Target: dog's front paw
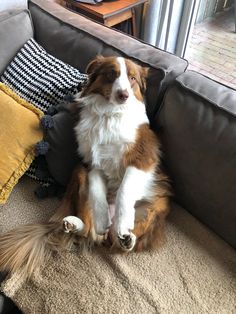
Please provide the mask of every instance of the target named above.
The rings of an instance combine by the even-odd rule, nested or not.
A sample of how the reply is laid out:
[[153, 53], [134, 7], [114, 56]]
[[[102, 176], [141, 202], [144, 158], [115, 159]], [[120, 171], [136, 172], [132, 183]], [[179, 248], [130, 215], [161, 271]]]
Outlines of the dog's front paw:
[[66, 233], [73, 232], [74, 232], [78, 233], [83, 232], [84, 228], [84, 222], [83, 224], [82, 220], [75, 216], [68, 216], [63, 219], [63, 228]]
[[131, 233], [123, 235], [118, 235], [118, 242], [121, 248], [125, 251], [131, 251], [134, 247], [136, 243], [136, 237], [133, 233], [129, 232]]

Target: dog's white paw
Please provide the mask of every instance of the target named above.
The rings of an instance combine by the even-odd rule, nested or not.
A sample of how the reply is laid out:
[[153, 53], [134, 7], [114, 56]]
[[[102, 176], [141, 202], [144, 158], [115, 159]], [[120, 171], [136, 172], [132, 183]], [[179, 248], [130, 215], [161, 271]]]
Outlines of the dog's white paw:
[[135, 209], [131, 207], [123, 205], [124, 206], [120, 206], [119, 203], [122, 203], [117, 201], [116, 207], [115, 220], [115, 230], [118, 235], [125, 235], [130, 233], [130, 231], [134, 229], [135, 215]]
[[118, 234], [118, 242], [121, 248], [125, 251], [131, 251], [134, 247], [136, 243], [136, 236], [131, 232], [128, 234], [124, 234], [122, 235]]
[[118, 242], [121, 248], [125, 251], [131, 251], [134, 247], [136, 243], [136, 236], [130, 231], [134, 229], [134, 220], [132, 215], [128, 216], [121, 215], [118, 219], [117, 223], [115, 225], [115, 229], [117, 236]]
[[81, 219], [75, 216], [68, 216], [63, 219], [63, 228], [66, 233], [73, 232], [79, 233], [83, 231], [85, 226]]

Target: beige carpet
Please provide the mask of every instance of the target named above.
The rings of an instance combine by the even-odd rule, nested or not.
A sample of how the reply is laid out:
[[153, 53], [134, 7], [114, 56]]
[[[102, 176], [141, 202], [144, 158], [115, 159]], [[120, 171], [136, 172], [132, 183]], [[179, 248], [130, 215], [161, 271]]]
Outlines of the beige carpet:
[[[181, 208], [175, 208], [169, 217], [167, 231], [168, 242], [164, 248], [158, 252], [126, 255], [112, 255], [103, 249], [92, 252], [66, 252], [60, 255], [55, 255], [48, 264], [42, 270], [40, 278], [35, 278], [27, 284], [18, 282], [16, 276], [8, 280], [3, 287], [4, 292], [14, 300], [25, 313], [45, 314], [50, 313], [60, 314], [101, 313], [137, 314], [156, 313], [236, 313], [236, 254], [234, 250], [207, 228]], [[0, 207], [0, 232], [5, 231], [20, 223], [46, 220], [52, 213], [58, 201], [54, 200], [39, 201], [33, 197], [34, 184], [28, 179], [24, 178], [16, 187], [7, 205]]]

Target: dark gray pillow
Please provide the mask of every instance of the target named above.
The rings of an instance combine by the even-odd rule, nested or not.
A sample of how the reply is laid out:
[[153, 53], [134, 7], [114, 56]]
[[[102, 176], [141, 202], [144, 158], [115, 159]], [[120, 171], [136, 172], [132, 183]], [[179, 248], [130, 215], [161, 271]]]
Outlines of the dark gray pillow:
[[45, 136], [45, 140], [49, 143], [50, 147], [46, 155], [45, 154], [49, 172], [56, 181], [58, 183], [64, 186], [66, 186], [70, 179], [73, 170], [76, 165], [79, 161], [79, 158], [77, 152], [77, 145], [75, 137], [74, 129], [75, 121], [74, 117], [69, 112], [65, 111], [61, 111], [53, 116], [53, 128], [47, 129]]

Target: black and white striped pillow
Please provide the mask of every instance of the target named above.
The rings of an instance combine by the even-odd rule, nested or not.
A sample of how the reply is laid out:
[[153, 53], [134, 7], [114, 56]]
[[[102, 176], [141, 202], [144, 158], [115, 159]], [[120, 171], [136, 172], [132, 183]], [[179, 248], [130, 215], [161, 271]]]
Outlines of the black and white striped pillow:
[[74, 90], [79, 85], [84, 83], [87, 79], [87, 75], [82, 73], [78, 70], [47, 53], [44, 48], [39, 45], [34, 39], [29, 39], [6, 69], [1, 77], [1, 81], [7, 85], [23, 98], [32, 103], [44, 112], [47, 112], [48, 107], [52, 105], [57, 105], [60, 101], [64, 99], [66, 95]]
[[[77, 90], [79, 86], [83, 85], [87, 79], [87, 75], [82, 73], [78, 70], [47, 53], [45, 49], [41, 46], [33, 39], [29, 39], [13, 59], [4, 72], [0, 79], [3, 82], [16, 92], [19, 95], [34, 105], [45, 113], [46, 113], [50, 106], [57, 105], [69, 94]], [[40, 158], [36, 158], [31, 165], [26, 174], [44, 185], [49, 185], [53, 182], [53, 178], [48, 175], [43, 180], [38, 174], [42, 170]]]

